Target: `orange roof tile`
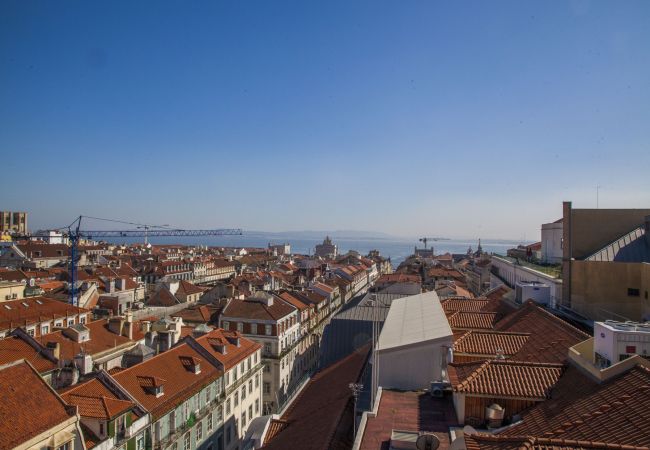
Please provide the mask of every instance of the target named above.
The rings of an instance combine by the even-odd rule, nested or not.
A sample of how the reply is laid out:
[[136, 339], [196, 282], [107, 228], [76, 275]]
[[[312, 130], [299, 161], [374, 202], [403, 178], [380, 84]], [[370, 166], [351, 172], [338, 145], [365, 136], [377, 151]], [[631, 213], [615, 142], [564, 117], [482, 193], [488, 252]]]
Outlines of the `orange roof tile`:
[[98, 379], [92, 379], [92, 380], [74, 387], [60, 395], [67, 404], [78, 406], [80, 415], [84, 417], [96, 418], [109, 420], [135, 407], [135, 403], [129, 400], [120, 399], [111, 391]]
[[506, 360], [490, 360], [477, 364], [477, 362], [456, 364], [452, 363], [448, 367], [450, 380], [454, 386], [454, 391], [467, 394], [486, 395], [502, 398], [522, 398], [538, 400], [543, 400], [549, 397], [551, 388], [557, 383], [563, 372], [564, 365], [558, 364], [521, 362]]
[[455, 341], [454, 346], [454, 352], [491, 356], [493, 357], [499, 352], [506, 356], [511, 356], [516, 354], [524, 345], [527, 341], [530, 335], [529, 333], [482, 331], [471, 330]]
[[[196, 342], [224, 365], [225, 369], [228, 370], [260, 349], [261, 345], [252, 340], [242, 337], [237, 331], [229, 331], [219, 328], [210, 332], [195, 339]], [[234, 338], [239, 336], [239, 347], [232, 343], [228, 338]], [[226, 349], [226, 354], [222, 353], [215, 347], [219, 345], [225, 345]]]
[[[181, 344], [148, 360], [116, 373], [114, 379], [157, 419], [171, 409], [199, 391], [206, 385], [222, 375], [222, 371], [211, 364], [202, 365], [200, 373], [197, 374], [187, 368], [183, 363], [183, 358], [192, 357], [200, 358], [199, 354], [187, 344]], [[147, 388], [162, 385], [164, 390], [163, 395], [158, 396]]]
[[650, 380], [650, 369], [638, 365], [619, 376], [599, 384], [581, 372], [578, 368], [570, 366], [552, 391], [550, 399], [523, 413], [523, 421], [503, 431], [500, 435], [507, 436], [536, 436], [550, 438], [594, 441], [643, 446], [650, 446]]
[[47, 384], [34, 368], [24, 361], [16, 364], [0, 368], [0, 417], [4, 418], [0, 422], [0, 448], [7, 449], [13, 448], [46, 431], [70, 419], [74, 414], [67, 411], [65, 404]]
[[472, 330], [473, 329], [492, 329], [497, 320], [497, 313], [491, 312], [475, 312], [457, 311], [448, 317], [448, 321], [451, 328], [464, 329]]
[[57, 368], [56, 364], [45, 356], [41, 351], [36, 349], [23, 340], [18, 337], [9, 337], [4, 339], [0, 339], [0, 365], [23, 359], [29, 361], [38, 372], [42, 373], [51, 371]]

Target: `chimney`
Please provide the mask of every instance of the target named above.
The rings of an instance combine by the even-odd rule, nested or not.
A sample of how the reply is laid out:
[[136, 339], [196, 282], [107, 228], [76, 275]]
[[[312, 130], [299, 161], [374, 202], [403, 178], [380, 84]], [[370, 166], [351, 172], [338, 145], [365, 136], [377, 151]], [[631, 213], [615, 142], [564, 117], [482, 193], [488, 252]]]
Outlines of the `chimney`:
[[114, 279], [110, 279], [108, 285], [108, 289], [109, 293], [114, 293], [115, 291], [115, 281]]
[[126, 288], [126, 280], [123, 278], [118, 278], [115, 283], [117, 284], [115, 284], [118, 290], [125, 290]]
[[60, 359], [60, 344], [57, 342], [49, 342], [46, 344], [46, 348], [50, 355], [56, 359]]

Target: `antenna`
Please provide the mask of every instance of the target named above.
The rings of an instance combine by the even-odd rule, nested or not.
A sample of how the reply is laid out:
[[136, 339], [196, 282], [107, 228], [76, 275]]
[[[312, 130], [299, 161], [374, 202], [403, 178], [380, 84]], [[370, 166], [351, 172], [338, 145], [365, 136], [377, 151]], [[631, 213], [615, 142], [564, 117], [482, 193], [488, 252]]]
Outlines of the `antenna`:
[[423, 434], [418, 437], [416, 441], [416, 448], [419, 450], [435, 450], [439, 447], [440, 443], [439, 439], [436, 435], [428, 433], [429, 434]]

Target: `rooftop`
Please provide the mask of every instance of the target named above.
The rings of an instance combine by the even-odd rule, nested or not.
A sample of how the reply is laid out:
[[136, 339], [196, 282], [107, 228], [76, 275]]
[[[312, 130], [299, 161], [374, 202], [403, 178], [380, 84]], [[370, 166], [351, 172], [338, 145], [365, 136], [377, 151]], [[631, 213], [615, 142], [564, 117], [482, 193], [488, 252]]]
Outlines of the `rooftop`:
[[74, 413], [68, 412], [65, 404], [58, 395], [54, 392], [34, 369], [26, 361], [0, 367], [0, 416], [4, 419], [0, 420], [0, 448], [7, 449], [16, 447], [34, 437], [65, 422], [74, 417]]
[[388, 449], [392, 430], [428, 432], [436, 435], [440, 441], [439, 449], [443, 450], [449, 447], [449, 428], [457, 425], [455, 412], [450, 398], [435, 398], [426, 392], [407, 392], [388, 390], [383, 389], [376, 417], [372, 417], [368, 419], [361, 444], [360, 450], [381, 450]]
[[377, 344], [377, 350], [383, 350], [405, 346], [416, 343], [452, 336], [452, 332], [435, 290], [426, 293], [395, 299], [392, 302]]

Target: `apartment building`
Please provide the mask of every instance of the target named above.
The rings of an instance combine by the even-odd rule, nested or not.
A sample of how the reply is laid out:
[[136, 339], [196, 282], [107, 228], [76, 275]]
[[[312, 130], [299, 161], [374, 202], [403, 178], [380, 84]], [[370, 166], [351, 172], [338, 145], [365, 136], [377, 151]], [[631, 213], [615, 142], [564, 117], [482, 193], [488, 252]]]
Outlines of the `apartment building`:
[[295, 361], [296, 348], [300, 338], [300, 319], [298, 309], [292, 305], [269, 293], [258, 291], [252, 296], [244, 300], [232, 300], [224, 309], [220, 318], [220, 326], [226, 330], [237, 331], [262, 345], [262, 351], [264, 367], [263, 384], [263, 398], [264, 414], [276, 411], [290, 398], [293, 365]]
[[114, 379], [151, 415], [148, 438], [152, 449], [187, 450], [231, 450], [241, 447], [241, 441], [251, 420], [260, 415], [261, 407], [261, 361], [260, 346], [236, 333], [214, 330], [199, 337], [188, 336], [177, 346], [152, 358], [116, 373]]
[[0, 449], [19, 449], [82, 450], [86, 448], [83, 442], [76, 407], [66, 405], [59, 395], [52, 389], [32, 366], [24, 360], [19, 360], [0, 366], [0, 418]]
[[0, 211], [0, 233], [10, 232], [12, 233], [25, 234], [27, 231], [27, 212], [22, 212]]
[[0, 338], [7, 336], [13, 329], [22, 328], [29, 336], [38, 337], [49, 333], [56, 327], [68, 327], [77, 324], [85, 324], [89, 319], [89, 310], [77, 307], [46, 297], [37, 296], [17, 300], [5, 301], [0, 306]]

